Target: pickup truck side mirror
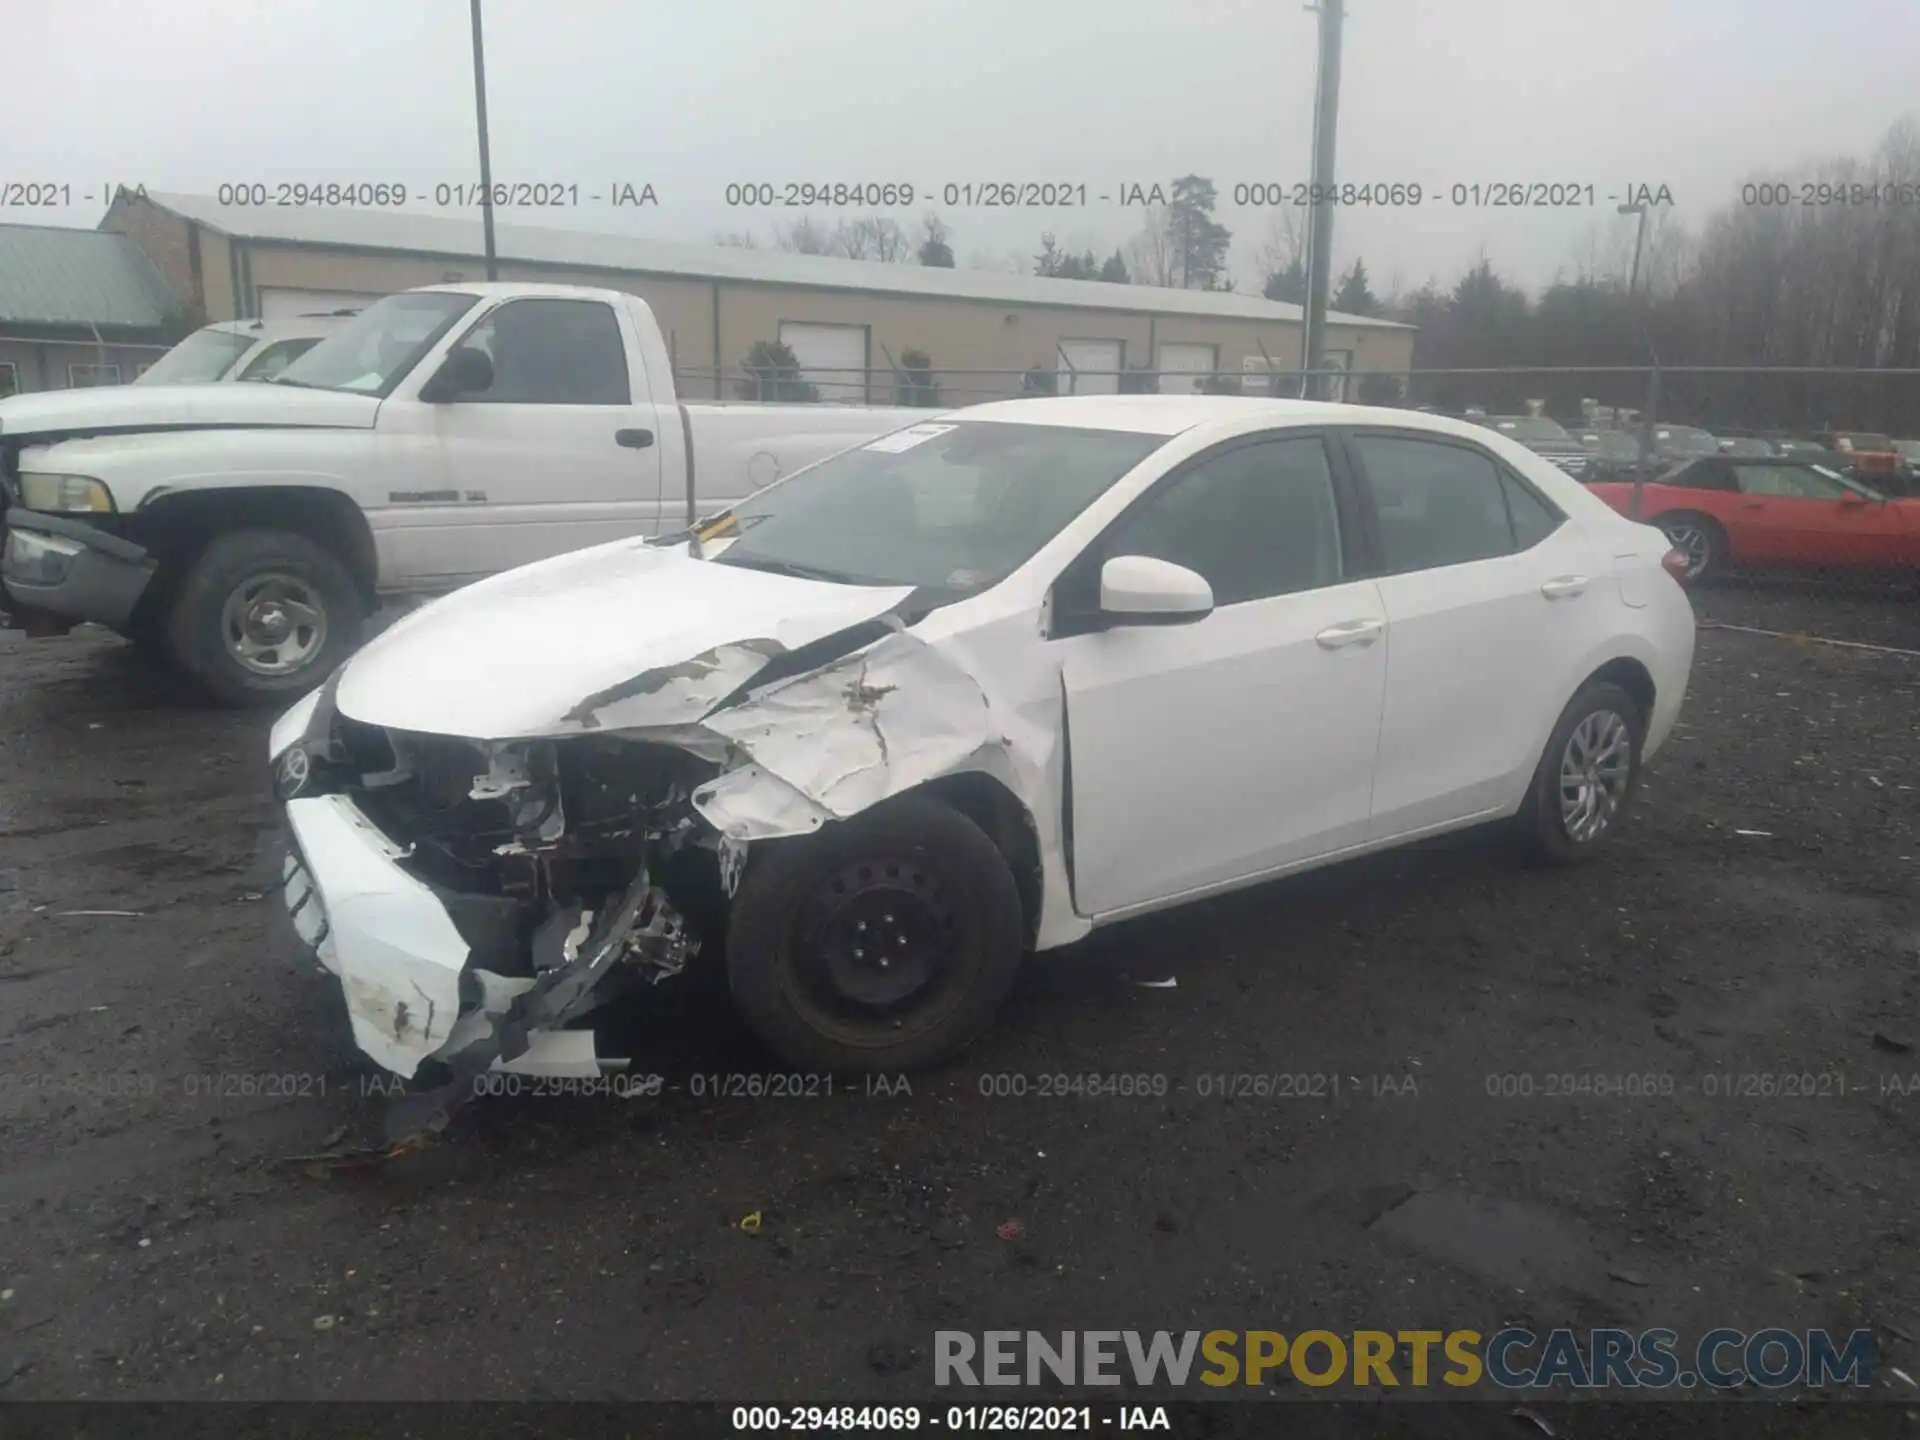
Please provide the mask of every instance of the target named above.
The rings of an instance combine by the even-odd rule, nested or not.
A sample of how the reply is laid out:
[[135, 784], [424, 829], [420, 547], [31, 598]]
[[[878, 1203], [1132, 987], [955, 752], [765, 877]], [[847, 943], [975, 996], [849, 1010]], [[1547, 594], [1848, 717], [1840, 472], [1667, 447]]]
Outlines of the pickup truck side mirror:
[[494, 380], [494, 370], [490, 359], [485, 352], [475, 348], [462, 346], [453, 350], [422, 388], [420, 398], [425, 403], [446, 403], [463, 397], [483, 394], [491, 388]]

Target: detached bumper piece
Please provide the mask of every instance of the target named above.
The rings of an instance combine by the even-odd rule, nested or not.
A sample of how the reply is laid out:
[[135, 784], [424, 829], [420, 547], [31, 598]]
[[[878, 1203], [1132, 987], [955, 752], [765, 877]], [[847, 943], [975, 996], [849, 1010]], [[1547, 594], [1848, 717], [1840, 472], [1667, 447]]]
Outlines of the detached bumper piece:
[[0, 555], [0, 574], [13, 627], [40, 634], [60, 633], [85, 620], [116, 627], [125, 624], [154, 574], [156, 563], [143, 547], [81, 521], [14, 507], [6, 512], [4, 553]]
[[[493, 1070], [545, 1076], [592, 1077], [628, 1063], [599, 1058], [591, 1031], [565, 1029], [613, 996], [620, 981], [654, 982], [679, 972], [698, 944], [643, 862], [617, 897], [597, 914], [574, 905], [555, 909], [523, 948], [514, 936], [519, 909], [508, 902], [441, 891], [406, 870], [410, 850], [394, 844], [343, 794], [294, 799], [285, 806], [292, 837], [283, 893], [290, 923], [306, 951], [341, 981], [356, 1044], [383, 1067], [407, 1079], [431, 1076], [430, 1087], [398, 1097], [387, 1118], [387, 1136], [396, 1146], [438, 1132], [479, 1087], [479, 1077]], [[489, 968], [488, 961], [527, 970], [526, 974]]]

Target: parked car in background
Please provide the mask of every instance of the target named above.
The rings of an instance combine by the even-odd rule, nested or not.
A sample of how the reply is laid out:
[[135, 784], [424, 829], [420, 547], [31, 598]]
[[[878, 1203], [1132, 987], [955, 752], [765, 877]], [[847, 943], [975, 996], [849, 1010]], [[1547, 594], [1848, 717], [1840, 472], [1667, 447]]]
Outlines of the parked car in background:
[[168, 351], [132, 383], [139, 385], [163, 385], [270, 380], [359, 312], [352, 309], [287, 319], [217, 322], [198, 329]]
[[1715, 436], [1705, 430], [1681, 425], [1657, 425], [1653, 432], [1653, 448], [1655, 456], [1663, 460], [1675, 462], [1718, 453], [1718, 442]]
[[1772, 444], [1758, 437], [1721, 435], [1718, 439], [1718, 450], [1722, 454], [1738, 458], [1761, 458], [1774, 456], [1776, 452]]
[[363, 621], [384, 596], [437, 593], [523, 563], [625, 536], [676, 528], [704, 507], [717, 509], [813, 461], [925, 417], [925, 409], [802, 404], [679, 403], [665, 337], [646, 303], [622, 292], [572, 286], [498, 283], [426, 287], [377, 300], [267, 384], [133, 386], [31, 394], [0, 401], [0, 486], [7, 490], [0, 622], [36, 635], [54, 635], [89, 620], [157, 649], [227, 703], [283, 699], [313, 686], [355, 647]]
[[[1573, 430], [1572, 435], [1592, 455], [1592, 462], [1583, 478], [1590, 481], [1631, 480], [1642, 471], [1639, 436], [1622, 430], [1606, 429], [1592, 430]], [[1658, 466], [1651, 466], [1648, 471], [1657, 471]]]
[[1593, 454], [1558, 422], [1543, 416], [1489, 415], [1475, 422], [1523, 445], [1574, 478], [1584, 478], [1590, 473]]
[[[1832, 467], [1784, 457], [1746, 459], [1713, 455], [1683, 463], [1641, 487], [1640, 518], [1661, 528], [1687, 557], [1686, 578], [1690, 581], [1735, 568], [1824, 568], [1856, 574], [1903, 574], [1920, 578], [1920, 501], [1889, 498]], [[1590, 488], [1622, 514], [1630, 514], [1634, 486], [1602, 483]]]
[[618, 993], [717, 966], [747, 1026], [798, 1071], [900, 1071], [939, 1062], [991, 1024], [1027, 952], [1063, 946], [1109, 924], [1452, 830], [1502, 822], [1550, 861], [1583, 859], [1621, 831], [1642, 764], [1671, 733], [1689, 679], [1696, 623], [1659, 530], [1625, 521], [1538, 454], [1485, 429], [1401, 410], [1231, 397], [1120, 396], [1014, 400], [939, 415], [798, 472], [679, 537], [613, 542], [492, 578], [416, 611], [373, 641], [274, 724], [267, 753], [291, 835], [280, 898], [306, 949], [340, 981], [355, 1043], [378, 1066], [434, 1085], [388, 1119], [395, 1141], [434, 1126], [492, 1068], [592, 1077], [602, 1073], [591, 1014]]
[[1777, 456], [1818, 464], [1824, 464], [1836, 470], [1842, 470], [1846, 468], [1844, 459], [1828, 448], [1821, 440], [1806, 436], [1785, 435], [1771, 440]]
[[1844, 461], [1847, 471], [1871, 485], [1888, 478], [1898, 479], [1905, 470], [1905, 462], [1889, 436], [1873, 432], [1833, 431], [1822, 433], [1821, 440]]

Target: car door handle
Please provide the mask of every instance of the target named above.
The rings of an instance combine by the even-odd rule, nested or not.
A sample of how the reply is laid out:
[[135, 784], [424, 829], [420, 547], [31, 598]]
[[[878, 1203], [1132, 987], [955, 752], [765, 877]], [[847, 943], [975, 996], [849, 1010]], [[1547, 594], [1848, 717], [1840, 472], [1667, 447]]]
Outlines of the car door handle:
[[1373, 619], [1357, 619], [1332, 626], [1319, 632], [1314, 638], [1323, 649], [1334, 650], [1353, 645], [1368, 645], [1379, 637], [1384, 628], [1383, 622]]
[[617, 445], [638, 450], [648, 448], [654, 443], [654, 435], [651, 430], [642, 428], [626, 428], [615, 431], [614, 439]]
[[1553, 578], [1543, 583], [1540, 588], [1543, 595], [1550, 600], [1555, 600], [1576, 597], [1584, 593], [1589, 583], [1589, 578], [1581, 575], [1569, 575]]

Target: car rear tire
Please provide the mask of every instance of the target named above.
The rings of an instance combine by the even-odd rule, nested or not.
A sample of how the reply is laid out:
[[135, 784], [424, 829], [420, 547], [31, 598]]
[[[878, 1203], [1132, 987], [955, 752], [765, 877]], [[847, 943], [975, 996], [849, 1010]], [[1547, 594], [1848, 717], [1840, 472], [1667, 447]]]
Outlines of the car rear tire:
[[301, 536], [279, 531], [245, 530], [217, 535], [205, 545], [188, 569], [167, 613], [167, 644], [176, 662], [217, 699], [231, 705], [263, 704], [294, 699], [316, 685], [356, 647], [364, 620], [363, 600], [346, 568], [330, 551]]
[[729, 989], [746, 1024], [785, 1061], [804, 1070], [822, 1072], [903, 1071], [929, 1065], [962, 1049], [991, 1020], [1010, 990], [1024, 950], [1023, 910], [1014, 877], [997, 847], [973, 821], [932, 798], [908, 794], [804, 838], [766, 842], [754, 850], [731, 906], [725, 947]]
[[1656, 523], [1674, 547], [1688, 554], [1688, 569], [1683, 579], [1690, 583], [1720, 573], [1727, 567], [1728, 547], [1724, 529], [1711, 517], [1693, 512], [1670, 512], [1659, 517]]
[[1646, 721], [1632, 695], [1611, 682], [1597, 682], [1584, 686], [1564, 710], [1546, 746], [1527, 797], [1515, 819], [1516, 832], [1532, 856], [1548, 863], [1574, 863], [1590, 857], [1621, 827], [1637, 787]]

